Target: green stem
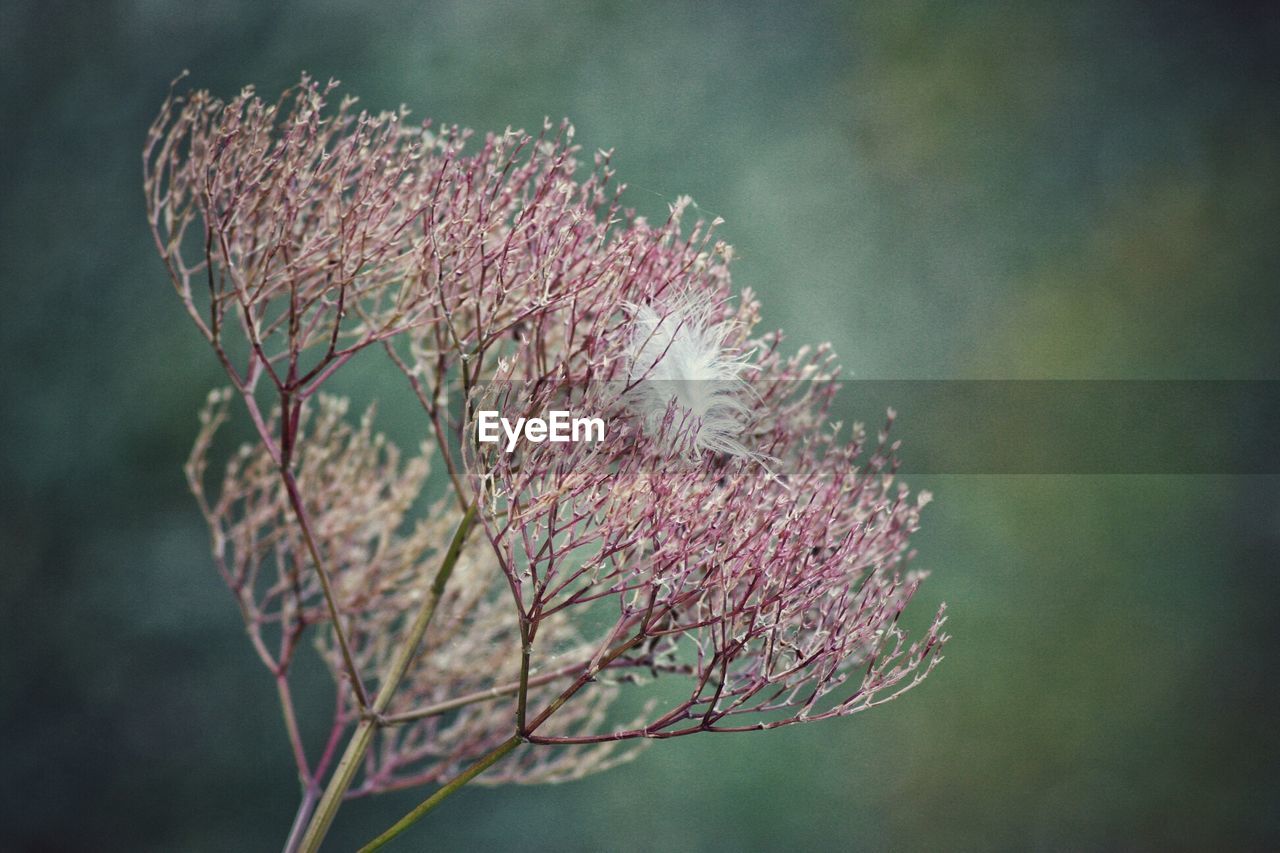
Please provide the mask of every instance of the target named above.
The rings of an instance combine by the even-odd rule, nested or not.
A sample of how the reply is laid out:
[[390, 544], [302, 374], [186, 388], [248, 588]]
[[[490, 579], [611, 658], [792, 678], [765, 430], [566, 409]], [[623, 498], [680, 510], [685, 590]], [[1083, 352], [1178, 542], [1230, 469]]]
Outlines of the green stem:
[[502, 758], [522, 742], [518, 734], [513, 736], [485, 755], [475, 764], [446, 784], [408, 813], [396, 823], [359, 850], [359, 853], [370, 853], [380, 849], [387, 843], [399, 835], [433, 809], [442, 801]]
[[474, 522], [477, 508], [471, 505], [460, 522], [431, 587], [404, 641], [397, 650], [389, 671], [383, 681], [368, 713], [358, 724], [327, 786], [299, 847], [300, 853], [315, 853], [327, 833], [347, 791], [371, 743], [375, 729], [381, 724], [381, 716], [388, 706], [416, 653], [459, 556], [464, 542]]
[[[515, 681], [505, 684], [468, 694], [403, 713], [383, 716], [383, 725], [390, 726], [399, 725], [439, 715], [473, 704], [518, 694], [524, 682]], [[527, 687], [543, 686], [572, 675], [582, 668], [582, 664], [573, 664], [527, 679]]]
[[517, 733], [525, 734], [526, 715], [528, 691], [530, 676], [531, 646], [529, 620], [521, 615], [520, 629], [522, 649], [521, 654], [521, 662], [518, 686], [518, 694], [516, 719]]
[[[631, 639], [613, 648], [578, 677], [575, 682], [544, 710], [524, 732], [519, 732], [485, 755], [467, 770], [444, 785], [402, 818], [394, 825], [360, 849], [359, 853], [372, 853], [402, 833], [434, 808], [441, 802], [491, 766], [524, 741], [528, 734], [539, 727], [552, 714], [561, 707], [602, 669], [618, 657], [641, 642], [645, 635], [641, 632]], [[521, 684], [528, 684], [527, 673]]]

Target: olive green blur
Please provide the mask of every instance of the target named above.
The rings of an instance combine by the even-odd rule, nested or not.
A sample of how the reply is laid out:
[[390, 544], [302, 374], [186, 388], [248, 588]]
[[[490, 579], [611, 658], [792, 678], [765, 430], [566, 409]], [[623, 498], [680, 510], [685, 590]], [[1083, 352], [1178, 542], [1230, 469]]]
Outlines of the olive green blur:
[[[209, 557], [204, 527], [179, 470], [218, 367], [174, 297], [143, 220], [139, 149], [170, 78], [189, 67], [189, 84], [231, 95], [247, 82], [272, 95], [305, 71], [338, 79], [369, 108], [396, 107], [485, 131], [570, 116], [585, 154], [608, 147], [632, 205], [654, 218], [686, 192], [737, 249], [734, 281], [759, 293], [766, 325], [785, 329], [791, 347], [831, 339], [852, 377], [878, 379], [1195, 379], [1280, 378], [1280, 16], [1250, 4], [1058, 3], [751, 4], [747, 3], [362, 3], [355, 0], [13, 2], [0, 8], [0, 357], [0, 851], [251, 851], [279, 849], [299, 795], [271, 680], [257, 663]], [[1280, 746], [1275, 607], [1280, 593], [1280, 478], [1255, 476], [918, 476], [911, 483], [936, 492], [917, 541], [919, 566], [930, 568], [913, 625], [945, 599], [954, 639], [934, 676], [899, 700], [859, 717], [758, 734], [690, 737], [656, 744], [633, 763], [583, 781], [548, 787], [469, 788], [427, 816], [394, 849], [582, 851], [1226, 849], [1280, 848]], [[338, 816], [329, 848], [347, 851], [374, 837], [426, 795], [409, 791], [348, 804]], [[421, 428], [398, 378], [357, 361], [338, 385], [381, 397], [380, 421], [403, 442]], [[326, 677], [314, 661], [299, 672], [304, 732], [313, 751], [327, 724]], [[1009, 411], [993, 441], [1019, 442], [1020, 412]], [[841, 403], [849, 416], [879, 421], [852, 393]], [[1185, 430], [1242, 429], [1209, 419]], [[894, 432], [910, 446], [910, 416]]]

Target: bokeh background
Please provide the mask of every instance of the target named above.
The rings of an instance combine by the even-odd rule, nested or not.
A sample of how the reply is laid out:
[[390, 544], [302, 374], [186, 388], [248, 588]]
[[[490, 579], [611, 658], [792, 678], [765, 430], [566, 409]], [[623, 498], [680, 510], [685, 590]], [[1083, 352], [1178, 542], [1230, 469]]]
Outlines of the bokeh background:
[[[880, 379], [1280, 379], [1280, 17], [1269, 3], [892, 4], [359, 2], [355, 0], [8, 2], [0, 6], [0, 428], [0, 850], [273, 850], [283, 841], [297, 793], [271, 684], [244, 641], [233, 605], [210, 565], [204, 530], [180, 474], [200, 403], [220, 372], [174, 299], [143, 222], [138, 149], [170, 78], [189, 67], [193, 84], [229, 94], [251, 81], [270, 94], [307, 71], [338, 78], [369, 107], [395, 107], [484, 130], [571, 116], [586, 150], [610, 146], [634, 206], [656, 215], [689, 192], [739, 251], [734, 281], [760, 292], [765, 320], [799, 341], [833, 340], [853, 376]], [[1280, 846], [1280, 700], [1275, 633], [1280, 561], [1280, 478], [1260, 476], [929, 476], [912, 478], [937, 494], [919, 539], [920, 564], [935, 570], [915, 606], [949, 602], [954, 643], [936, 675], [901, 701], [853, 719], [754, 735], [664, 741], [628, 766], [566, 786], [466, 790], [416, 829], [402, 849], [470, 850], [1274, 849]], [[331, 839], [338, 851], [365, 841], [420, 798], [413, 792], [348, 805]], [[1211, 421], [1182, 426], [1250, 439], [1248, 426]], [[994, 441], [1019, 443], [1019, 412], [1010, 412]], [[411, 417], [387, 399], [389, 419]]]

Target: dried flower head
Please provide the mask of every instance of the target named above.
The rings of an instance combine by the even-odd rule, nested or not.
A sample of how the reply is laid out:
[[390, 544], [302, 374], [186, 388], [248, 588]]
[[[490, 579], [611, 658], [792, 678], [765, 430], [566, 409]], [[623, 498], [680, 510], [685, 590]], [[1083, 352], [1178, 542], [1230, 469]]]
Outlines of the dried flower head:
[[[829, 417], [837, 370], [826, 346], [783, 356], [778, 334], [758, 334], [758, 305], [748, 292], [736, 299], [727, 268], [733, 251], [712, 237], [717, 223], [683, 224], [686, 198], [657, 226], [621, 207], [605, 151], [581, 175], [571, 125], [490, 135], [469, 151], [467, 131], [408, 124], [405, 112], [355, 112], [353, 98], [328, 106], [333, 87], [307, 78], [271, 105], [248, 89], [226, 103], [201, 92], [167, 98], [143, 152], [149, 217], [158, 250], [191, 317], [226, 369], [234, 389], [211, 395], [187, 472], [211, 531], [215, 561], [234, 596], [255, 649], [275, 680], [305, 795], [286, 849], [315, 850], [344, 798], [436, 782], [442, 788], [385, 838], [485, 770], [485, 781], [548, 781], [579, 776], [624, 760], [645, 742], [703, 732], [758, 730], [860, 712], [919, 683], [941, 658], [943, 610], [917, 640], [908, 639], [898, 620], [925, 575], [911, 568], [909, 542], [927, 498], [898, 484], [887, 424], [872, 443], [858, 425], [843, 438]], [[373, 429], [373, 409], [352, 422], [347, 402], [320, 390], [358, 352], [383, 351], [424, 413], [422, 446], [406, 455]], [[559, 407], [599, 414], [610, 422], [607, 441], [574, 443], [528, 442], [506, 449], [476, 440], [476, 413], [487, 408], [526, 417]], [[332, 732], [317, 754], [301, 737], [290, 692], [292, 663], [309, 636], [335, 677]], [[216, 491], [206, 482], [215, 435], [240, 400], [257, 436], [231, 457]], [[664, 708], [643, 686], [654, 678], [681, 685]], [[445, 494], [423, 500], [433, 466], [448, 480]]]

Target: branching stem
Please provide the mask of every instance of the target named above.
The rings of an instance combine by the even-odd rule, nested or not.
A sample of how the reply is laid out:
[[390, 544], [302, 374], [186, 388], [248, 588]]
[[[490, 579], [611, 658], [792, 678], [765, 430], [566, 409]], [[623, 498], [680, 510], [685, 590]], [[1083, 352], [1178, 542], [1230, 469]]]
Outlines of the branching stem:
[[434, 614], [437, 605], [461, 553], [464, 542], [474, 523], [477, 508], [472, 504], [463, 515], [430, 589], [403, 642], [399, 647], [367, 715], [360, 720], [326, 788], [318, 806], [297, 849], [303, 853], [314, 853], [323, 841], [372, 741], [376, 729], [382, 724], [381, 715], [387, 708], [417, 651]]
[[385, 831], [359, 850], [359, 853], [373, 853], [402, 833], [433, 809], [442, 801], [501, 759], [523, 741], [518, 735], [513, 735], [480, 759], [468, 769], [443, 786]]

